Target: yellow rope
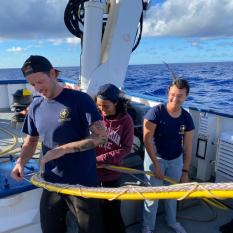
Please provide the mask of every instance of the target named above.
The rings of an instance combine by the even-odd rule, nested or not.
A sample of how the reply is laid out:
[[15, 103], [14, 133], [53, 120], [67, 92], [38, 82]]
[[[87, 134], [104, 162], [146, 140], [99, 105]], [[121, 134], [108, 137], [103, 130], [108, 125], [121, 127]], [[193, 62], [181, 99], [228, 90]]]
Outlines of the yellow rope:
[[[143, 171], [135, 169], [118, 166], [112, 165], [102, 164], [104, 165], [98, 165], [98, 168], [103, 168], [115, 171], [128, 173], [129, 174], [145, 174], [150, 176], [154, 176], [154, 173], [150, 171]], [[229, 208], [225, 205], [219, 201], [215, 199], [214, 198], [221, 199], [223, 199], [213, 195], [213, 198], [213, 199], [202, 198], [202, 200], [211, 205], [223, 210], [229, 210]], [[210, 193], [210, 195], [212, 194], [198, 183], [191, 183], [193, 187], [193, 188], [186, 193], [185, 194], [184, 196], [177, 199], [178, 200], [180, 201], [186, 199], [190, 194], [196, 190], [199, 185], [203, 190], [204, 190]], [[164, 180], [172, 184], [177, 184], [177, 182], [173, 179], [169, 177], [165, 176]], [[193, 185], [194, 184], [195, 184], [194, 186]]]
[[[148, 199], [152, 200], [157, 199], [178, 199], [184, 197], [193, 187], [193, 183], [187, 183], [183, 184], [166, 186], [154, 187], [130, 186], [125, 186], [117, 188], [102, 188], [88, 187], [77, 185], [69, 185], [68, 188], [61, 184], [57, 184], [46, 182], [38, 175], [33, 175], [30, 181], [35, 185], [47, 189], [47, 190], [65, 194], [77, 196], [81, 196], [87, 198], [107, 199], [136, 200], [143, 200]], [[233, 198], [233, 183], [220, 183], [216, 189], [216, 184], [203, 183], [201, 188], [199, 184], [186, 198], [211, 198], [215, 197], [222, 198]], [[205, 189], [202, 188], [205, 187]]]
[[0, 128], [0, 130], [9, 135], [12, 136], [13, 142], [10, 146], [5, 149], [1, 151], [0, 152], [0, 156], [5, 154], [10, 151], [16, 146], [17, 142], [17, 138], [14, 134], [7, 130], [3, 128]]
[[[8, 130], [1, 127], [0, 126], [0, 130], [7, 134], [11, 136], [13, 140], [12, 144], [7, 148], [1, 151], [0, 152], [0, 157], [3, 156], [5, 156], [9, 154], [14, 155], [18, 153], [20, 153], [22, 148], [20, 147], [15, 148], [16, 144], [17, 146], [18, 140], [18, 136], [14, 133]], [[41, 142], [39, 142], [37, 146], [37, 149], [40, 150], [42, 146], [41, 147]], [[40, 153], [40, 152], [38, 152], [33, 155], [41, 154]]]

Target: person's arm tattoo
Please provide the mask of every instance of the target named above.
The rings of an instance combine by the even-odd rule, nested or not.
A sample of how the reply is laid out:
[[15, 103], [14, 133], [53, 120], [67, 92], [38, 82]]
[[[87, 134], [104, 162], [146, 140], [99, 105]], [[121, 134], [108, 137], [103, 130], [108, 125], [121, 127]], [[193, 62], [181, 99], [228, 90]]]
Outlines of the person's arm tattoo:
[[95, 145], [92, 139], [86, 139], [79, 141], [71, 143], [73, 144], [74, 153], [75, 152], [79, 152], [89, 150], [95, 148]]
[[86, 151], [87, 150], [93, 149], [98, 145], [106, 143], [107, 139], [107, 137], [105, 129], [101, 121], [97, 121], [93, 123], [90, 128], [91, 134], [88, 138], [82, 140], [69, 143], [63, 146], [65, 148], [66, 152], [66, 153], [70, 153]]

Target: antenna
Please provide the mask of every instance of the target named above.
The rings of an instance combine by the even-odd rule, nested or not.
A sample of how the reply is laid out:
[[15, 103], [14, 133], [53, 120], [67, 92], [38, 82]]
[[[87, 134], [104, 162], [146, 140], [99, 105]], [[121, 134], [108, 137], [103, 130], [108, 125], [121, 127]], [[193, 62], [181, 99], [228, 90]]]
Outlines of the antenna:
[[169, 65], [168, 63], [167, 65], [167, 63], [163, 61], [163, 62], [171, 73], [172, 73], [172, 79], [175, 80], [180, 78], [183, 76], [179, 77], [178, 77], [174, 71], [174, 70], [171, 69]]

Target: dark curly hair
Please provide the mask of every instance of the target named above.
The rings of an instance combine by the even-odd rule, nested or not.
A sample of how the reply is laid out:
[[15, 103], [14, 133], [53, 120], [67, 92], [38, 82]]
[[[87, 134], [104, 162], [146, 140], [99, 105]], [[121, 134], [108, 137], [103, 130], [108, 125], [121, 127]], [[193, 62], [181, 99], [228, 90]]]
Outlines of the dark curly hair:
[[186, 93], [188, 96], [190, 89], [190, 87], [188, 81], [184, 79], [182, 79], [178, 78], [180, 79], [174, 79], [172, 83], [169, 85], [168, 90], [169, 91], [172, 86], [175, 86], [179, 89], [186, 89]]
[[[124, 97], [119, 97], [117, 101], [115, 102], [112, 101], [113, 100], [108, 100], [110, 101], [113, 103], [117, 103], [116, 106], [116, 115], [123, 115], [127, 113], [127, 112], [129, 101], [130, 100]], [[98, 97], [96, 95], [94, 98], [95, 102], [96, 102]]]

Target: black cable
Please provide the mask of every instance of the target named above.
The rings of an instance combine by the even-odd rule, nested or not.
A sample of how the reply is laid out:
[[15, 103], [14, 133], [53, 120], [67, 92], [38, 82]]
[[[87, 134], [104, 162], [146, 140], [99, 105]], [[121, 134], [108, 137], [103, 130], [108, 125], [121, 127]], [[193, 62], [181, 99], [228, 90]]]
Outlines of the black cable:
[[231, 210], [233, 210], [233, 206], [230, 205], [225, 203], [225, 202], [218, 199], [216, 200]]
[[139, 22], [139, 24], [138, 29], [136, 34], [135, 39], [134, 45], [132, 49], [132, 53], [137, 48], [141, 40], [142, 33], [143, 27], [143, 13], [142, 11], [141, 16]]
[[88, 1], [86, 0], [69, 0], [64, 13], [64, 21], [67, 28], [73, 35], [81, 39], [82, 41], [83, 30], [79, 27], [84, 26], [84, 2]]

